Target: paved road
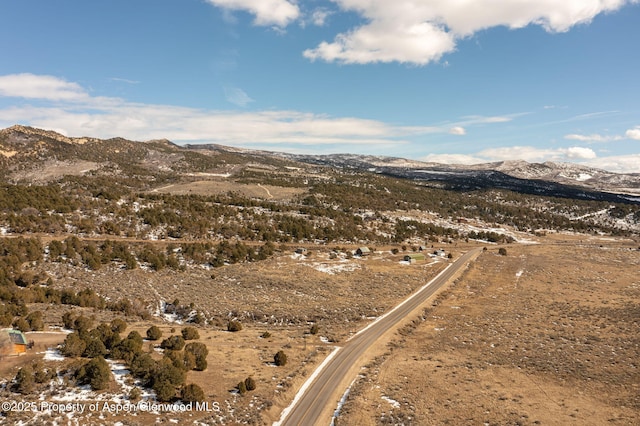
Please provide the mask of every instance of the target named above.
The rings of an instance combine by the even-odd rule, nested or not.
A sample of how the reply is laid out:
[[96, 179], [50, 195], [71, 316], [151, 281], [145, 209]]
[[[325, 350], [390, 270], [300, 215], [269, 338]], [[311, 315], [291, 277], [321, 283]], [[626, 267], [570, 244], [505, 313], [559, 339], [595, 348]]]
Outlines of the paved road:
[[430, 298], [436, 291], [450, 280], [458, 270], [466, 265], [482, 249], [475, 249], [462, 256], [430, 282], [391, 311], [371, 324], [348, 340], [344, 345], [317, 375], [313, 382], [290, 410], [281, 425], [292, 426], [328, 425], [330, 421], [330, 415], [336, 407], [338, 400], [357, 373], [352, 372], [349, 378], [349, 373], [359, 359], [373, 343], [391, 328]]

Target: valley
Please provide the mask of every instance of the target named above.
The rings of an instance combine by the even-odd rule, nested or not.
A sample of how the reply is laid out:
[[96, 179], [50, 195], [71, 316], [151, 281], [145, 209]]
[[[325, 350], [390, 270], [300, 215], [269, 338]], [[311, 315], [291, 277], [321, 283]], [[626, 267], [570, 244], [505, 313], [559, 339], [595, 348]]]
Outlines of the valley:
[[[632, 424], [640, 409], [637, 398], [638, 264], [640, 260], [640, 207], [634, 195], [637, 175], [606, 176], [607, 185], [594, 182], [595, 171], [561, 169], [574, 182], [544, 180], [553, 164], [533, 179], [509, 175], [501, 164], [494, 170], [458, 170], [454, 173], [424, 172], [425, 164], [405, 164], [396, 159], [337, 157], [315, 158], [213, 146], [183, 148], [165, 140], [138, 142], [121, 139], [69, 138], [50, 131], [16, 126], [0, 131], [0, 316], [1, 328], [19, 328], [34, 347], [15, 357], [4, 342], [0, 375], [0, 401], [21, 401], [38, 412], [15, 408], [0, 412], [0, 424], [55, 424], [63, 414], [40, 402], [81, 404], [88, 409], [64, 414], [70, 424], [153, 424], [159, 421], [207, 424], [270, 424], [279, 420], [305, 381], [334, 349], [401, 302], [468, 251], [482, 251], [464, 273], [365, 352], [361, 370], [334, 420], [337, 424]], [[130, 410], [88, 410], [90, 403], [102, 408], [107, 401]], [[141, 403], [175, 404], [131, 411]]]

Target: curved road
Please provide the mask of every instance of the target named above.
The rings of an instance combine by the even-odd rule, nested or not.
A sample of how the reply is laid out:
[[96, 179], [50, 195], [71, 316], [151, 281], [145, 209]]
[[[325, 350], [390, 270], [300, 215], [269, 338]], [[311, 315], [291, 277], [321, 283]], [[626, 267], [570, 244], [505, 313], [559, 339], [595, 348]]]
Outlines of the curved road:
[[382, 335], [424, 303], [439, 289], [444, 285], [464, 266], [482, 250], [478, 248], [467, 252], [448, 267], [427, 284], [391, 311], [378, 319], [350, 338], [324, 366], [317, 376], [308, 380], [314, 380], [294, 405], [286, 409], [280, 421], [275, 424], [284, 425], [326, 425], [330, 423], [330, 416], [337, 405], [338, 400], [355, 375], [349, 378], [349, 373], [371, 345], [379, 339]]

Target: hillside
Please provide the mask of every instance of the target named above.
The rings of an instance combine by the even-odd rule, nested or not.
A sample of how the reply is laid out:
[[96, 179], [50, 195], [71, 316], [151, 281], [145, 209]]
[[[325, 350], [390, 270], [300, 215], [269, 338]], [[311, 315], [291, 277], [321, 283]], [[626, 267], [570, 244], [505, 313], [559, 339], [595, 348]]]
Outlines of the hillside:
[[[135, 414], [138, 424], [155, 424], [160, 418], [173, 422], [268, 424], [277, 419], [304, 381], [337, 342], [341, 342], [397, 304], [465, 252], [475, 248], [488, 248], [482, 259], [494, 259], [506, 247], [530, 247], [533, 252], [557, 245], [565, 256], [573, 256], [573, 243], [583, 245], [582, 252], [624, 253], [625, 258], [613, 256], [607, 273], [636, 262], [640, 235], [640, 205], [631, 197], [535, 179], [516, 178], [500, 170], [457, 170], [434, 164], [428, 173], [422, 164], [406, 160], [351, 156], [304, 157], [215, 146], [182, 147], [165, 140], [138, 142], [121, 139], [71, 138], [49, 131], [17, 126], [0, 131], [0, 326], [19, 328], [35, 343], [26, 356], [5, 358], [0, 366], [0, 402], [105, 403], [209, 401], [214, 411], [144, 410]], [[13, 409], [0, 411], [0, 420], [29, 425], [56, 420], [61, 414], [39, 404], [37, 415]], [[104, 410], [98, 413], [70, 413], [67, 417], [72, 424], [131, 423], [130, 413]], [[276, 365], [275, 355], [282, 350], [288, 358], [286, 365]], [[413, 263], [404, 256], [421, 251], [425, 259]], [[556, 264], [559, 276], [574, 272]], [[369, 248], [371, 255], [358, 255], [357, 248]], [[2, 343], [0, 357], [12, 348]]]

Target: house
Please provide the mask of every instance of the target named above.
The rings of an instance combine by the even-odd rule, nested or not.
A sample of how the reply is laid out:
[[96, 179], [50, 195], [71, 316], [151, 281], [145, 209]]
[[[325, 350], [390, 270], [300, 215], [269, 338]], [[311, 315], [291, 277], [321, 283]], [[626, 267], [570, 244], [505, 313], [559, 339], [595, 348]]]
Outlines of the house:
[[31, 345], [27, 340], [25, 335], [21, 331], [13, 329], [2, 329], [0, 332], [0, 356], [9, 355], [18, 355], [26, 353], [27, 348], [31, 347]]
[[411, 253], [413, 254], [408, 254], [404, 256], [404, 261], [410, 262], [411, 263], [415, 263], [419, 261], [425, 261], [425, 255], [421, 253]]
[[370, 254], [372, 252], [366, 247], [361, 247], [356, 250], [356, 255], [362, 256], [366, 256]]
[[445, 250], [441, 249], [437, 249], [439, 250], [435, 250], [434, 253], [435, 256], [445, 257], [446, 255]]

